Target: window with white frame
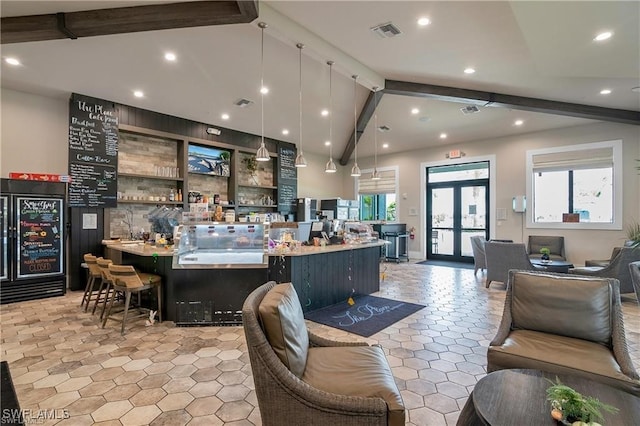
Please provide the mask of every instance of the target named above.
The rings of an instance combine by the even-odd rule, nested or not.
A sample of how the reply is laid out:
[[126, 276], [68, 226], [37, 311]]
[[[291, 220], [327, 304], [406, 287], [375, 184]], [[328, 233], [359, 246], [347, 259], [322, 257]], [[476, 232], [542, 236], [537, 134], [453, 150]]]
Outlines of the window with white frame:
[[527, 151], [527, 189], [529, 204], [528, 225], [532, 227], [572, 227], [594, 229], [621, 229], [622, 153], [622, 141], [609, 141], [596, 143]]
[[359, 204], [359, 212], [360, 220], [365, 221], [376, 221], [380, 220], [393, 222], [397, 220], [397, 172], [396, 168], [391, 168], [387, 169], [378, 169], [380, 180], [371, 180], [371, 171], [363, 170], [362, 174], [357, 181], [357, 189]]

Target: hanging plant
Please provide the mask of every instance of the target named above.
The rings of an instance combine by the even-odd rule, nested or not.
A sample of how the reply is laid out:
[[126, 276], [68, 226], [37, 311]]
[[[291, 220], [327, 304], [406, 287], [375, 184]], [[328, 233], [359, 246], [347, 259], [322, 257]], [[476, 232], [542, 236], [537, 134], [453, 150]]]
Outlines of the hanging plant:
[[241, 161], [245, 166], [246, 170], [248, 170], [252, 179], [254, 184], [258, 186], [257, 176], [256, 171], [257, 173], [258, 164], [256, 158], [253, 156], [245, 156]]

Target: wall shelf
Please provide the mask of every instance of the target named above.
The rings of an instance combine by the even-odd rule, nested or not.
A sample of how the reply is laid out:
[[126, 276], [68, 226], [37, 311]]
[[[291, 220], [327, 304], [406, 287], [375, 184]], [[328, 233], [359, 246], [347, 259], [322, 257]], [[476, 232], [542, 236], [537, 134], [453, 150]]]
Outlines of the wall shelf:
[[254, 185], [250, 185], [238, 184], [237, 186], [241, 188], [246, 188], [265, 189], [273, 190], [277, 189], [277, 186], [270, 186]]
[[182, 181], [185, 179], [178, 177], [170, 177], [151, 175], [136, 174], [130, 173], [124, 173], [120, 172], [122, 173], [118, 173], [119, 176], [124, 177], [138, 178], [147, 179], [166, 180], [167, 181]]
[[118, 204], [122, 203], [123, 204], [139, 204], [160, 205], [183, 205], [183, 201], [161, 201], [139, 200], [117, 200]]

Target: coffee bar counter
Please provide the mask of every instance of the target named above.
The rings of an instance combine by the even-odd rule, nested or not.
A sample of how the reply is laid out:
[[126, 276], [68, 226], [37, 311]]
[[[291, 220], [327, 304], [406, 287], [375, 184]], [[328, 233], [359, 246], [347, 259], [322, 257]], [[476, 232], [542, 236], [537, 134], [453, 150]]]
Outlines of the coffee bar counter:
[[[321, 308], [347, 299], [354, 291], [358, 294], [370, 294], [379, 290], [380, 262], [380, 248], [385, 242], [379, 241], [366, 243], [319, 246], [303, 246], [287, 252], [264, 249], [264, 263], [195, 265], [187, 264], [192, 253], [182, 253], [185, 265], [179, 263], [181, 249], [179, 242], [176, 248], [152, 245], [139, 242], [113, 242], [106, 240], [105, 245], [105, 256], [116, 263], [133, 265], [141, 271], [160, 275], [162, 279], [163, 303], [163, 318], [175, 322], [178, 326], [217, 325], [240, 325], [242, 304], [250, 292], [269, 280], [293, 283], [305, 312]], [[247, 250], [243, 247], [230, 247], [223, 249], [228, 252]], [[204, 238], [199, 238], [200, 245], [206, 247]], [[210, 240], [211, 251], [215, 251], [214, 241]], [[261, 236], [256, 238], [256, 243], [263, 240]]]

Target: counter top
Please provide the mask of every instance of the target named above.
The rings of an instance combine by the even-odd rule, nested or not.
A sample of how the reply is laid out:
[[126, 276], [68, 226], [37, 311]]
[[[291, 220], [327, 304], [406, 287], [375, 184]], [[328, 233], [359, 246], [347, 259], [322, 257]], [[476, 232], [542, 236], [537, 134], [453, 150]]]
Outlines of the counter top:
[[380, 247], [389, 243], [384, 240], [378, 240], [373, 242], [354, 244], [342, 244], [322, 246], [303, 246], [294, 251], [282, 252], [275, 250], [269, 250], [269, 256], [301, 256], [317, 254], [343, 251], [361, 249], [373, 247]]
[[154, 255], [172, 257], [173, 255], [173, 246], [166, 247], [157, 247], [151, 244], [145, 244], [143, 241], [138, 242], [122, 243], [124, 242], [109, 243], [103, 244], [108, 248], [124, 252], [141, 256], [150, 257]]

